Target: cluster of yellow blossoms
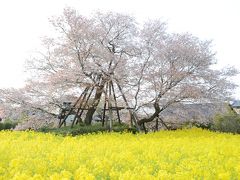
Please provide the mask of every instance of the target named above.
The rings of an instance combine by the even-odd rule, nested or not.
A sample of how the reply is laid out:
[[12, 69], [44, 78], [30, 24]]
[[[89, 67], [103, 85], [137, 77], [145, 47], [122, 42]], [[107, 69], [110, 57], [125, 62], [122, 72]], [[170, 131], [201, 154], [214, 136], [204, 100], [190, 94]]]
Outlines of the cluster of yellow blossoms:
[[35, 180], [48, 179], [56, 180], [63, 179], [143, 179], [227, 179], [240, 179], [240, 136], [229, 134], [211, 132], [199, 129], [193, 129], [191, 130], [163, 131], [155, 133], [144, 134], [114, 133], [92, 134], [75, 137], [64, 137], [34, 132], [18, 132], [4, 131], [0, 132], [0, 179], [37, 179]]

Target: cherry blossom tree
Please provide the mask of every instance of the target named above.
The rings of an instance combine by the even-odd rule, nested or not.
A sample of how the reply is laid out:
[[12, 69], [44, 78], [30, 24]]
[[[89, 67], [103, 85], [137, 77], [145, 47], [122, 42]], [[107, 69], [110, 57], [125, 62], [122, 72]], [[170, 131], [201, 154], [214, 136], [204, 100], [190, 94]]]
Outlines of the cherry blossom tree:
[[[222, 70], [214, 70], [213, 66], [216, 62], [215, 54], [212, 50], [211, 41], [202, 40], [188, 33], [177, 34], [168, 32], [166, 23], [159, 20], [150, 20], [142, 26], [138, 24], [132, 16], [112, 12], [104, 13], [97, 12], [92, 17], [86, 17], [81, 15], [75, 10], [70, 8], [66, 8], [61, 16], [52, 18], [50, 21], [57, 32], [51, 37], [47, 37], [43, 38], [43, 48], [27, 61], [27, 70], [31, 73], [31, 77], [24, 88], [17, 90], [1, 90], [0, 94], [2, 99], [6, 102], [18, 103], [19, 106], [33, 109], [41, 111], [56, 117], [55, 108], [61, 108], [61, 103], [66, 99], [74, 99], [87, 87], [95, 87], [92, 99], [84, 121], [87, 124], [91, 124], [92, 117], [105, 91], [106, 84], [110, 81], [115, 81], [116, 93], [121, 105], [125, 103], [134, 108], [134, 112], [138, 115], [137, 124], [141, 126], [159, 117], [164, 110], [178, 103], [187, 102], [205, 102], [222, 101], [231, 96], [231, 91], [235, 86], [229, 81], [229, 77], [233, 76], [237, 73], [235, 69], [229, 68]], [[123, 95], [125, 100], [119, 100]]]

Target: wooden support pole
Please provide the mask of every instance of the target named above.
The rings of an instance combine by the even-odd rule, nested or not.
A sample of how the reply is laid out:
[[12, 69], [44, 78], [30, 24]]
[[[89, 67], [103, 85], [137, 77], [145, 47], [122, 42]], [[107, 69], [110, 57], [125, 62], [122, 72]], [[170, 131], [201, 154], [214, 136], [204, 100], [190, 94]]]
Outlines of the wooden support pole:
[[77, 111], [71, 126], [72, 128], [76, 120], [78, 114], [83, 104], [88, 93], [89, 88], [84, 94], [81, 100], [78, 108], [77, 107]]
[[[83, 110], [85, 110], [87, 103], [89, 100], [92, 94], [94, 89], [95, 89], [95, 86], [93, 86], [89, 95], [84, 106], [81, 111], [79, 116], [81, 117], [81, 116], [83, 112]], [[96, 77], [96, 81], [97, 79], [99, 81], [98, 86], [100, 85], [102, 80], [101, 75], [96, 75], [95, 79]]]
[[105, 123], [105, 119], [106, 107], [106, 99], [104, 102], [103, 114], [102, 119], [102, 126], [103, 128]]
[[111, 80], [111, 83], [113, 94], [115, 105], [117, 113], [118, 121], [119, 124], [121, 124], [121, 122], [119, 110], [117, 104], [117, 102], [114, 88], [113, 82]]
[[[130, 109], [129, 110], [131, 117], [133, 117], [133, 120], [138, 131], [140, 132], [140, 128], [137, 122], [138, 119], [136, 113]], [[117, 82], [116, 83], [121, 94], [123, 98], [123, 100], [124, 100], [127, 107], [128, 109], [129, 107], [129, 105], [125, 96], [120, 85], [119, 84], [117, 80], [116, 79]]]
[[107, 95], [108, 87], [108, 83], [106, 83], [105, 92], [104, 90], [105, 94], [104, 92], [105, 96], [104, 98], [105, 98], [104, 102], [103, 115], [102, 122], [102, 126], [106, 125], [105, 124], [106, 108], [107, 108]]
[[68, 116], [72, 113], [75, 108], [75, 107], [79, 102], [82, 98], [83, 95], [88, 91], [89, 87], [86, 87], [78, 99], [70, 110], [65, 116], [61, 123], [59, 123], [59, 129], [65, 122], [66, 124], [66, 120]]
[[[79, 123], [79, 119], [80, 119], [83, 112], [86, 107], [86, 106], [93, 91], [95, 87], [96, 86], [92, 86], [92, 87], [89, 94], [88, 95], [87, 99], [85, 100], [86, 97], [89, 89], [90, 89], [91, 86], [88, 86], [88, 88], [86, 92], [84, 93], [83, 98], [82, 98], [80, 103], [77, 109], [77, 111], [71, 126], [72, 128], [75, 123], [76, 120], [76, 124]], [[95, 80], [99, 80], [100, 82], [101, 78], [101, 77], [97, 75], [93, 75], [93, 77]], [[77, 105], [76, 103], [75, 107]]]
[[[83, 108], [81, 108], [81, 112], [79, 114], [77, 113], [78, 118], [76, 122], [76, 124], [79, 123], [79, 117], [80, 119], [84, 110], [85, 108], [86, 110], [86, 107], [91, 96], [93, 92], [94, 88], [93, 86], [85, 102], [84, 103]], [[80, 108], [80, 107], [79, 106], [79, 108]]]
[[111, 82], [109, 82], [109, 90], [108, 101], [109, 115], [109, 131], [112, 131], [113, 119], [112, 105], [111, 100], [112, 102], [112, 93], [111, 86]]

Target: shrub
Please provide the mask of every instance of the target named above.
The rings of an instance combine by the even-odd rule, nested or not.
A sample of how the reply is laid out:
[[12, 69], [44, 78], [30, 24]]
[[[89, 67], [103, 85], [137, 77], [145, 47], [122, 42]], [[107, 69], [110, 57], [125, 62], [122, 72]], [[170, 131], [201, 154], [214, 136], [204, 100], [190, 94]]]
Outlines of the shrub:
[[203, 129], [209, 129], [211, 130], [213, 126], [213, 123], [209, 121], [210, 122], [204, 122], [192, 121], [194, 122], [190, 121], [188, 121], [182, 125], [182, 128], [191, 128], [195, 127]]
[[219, 131], [223, 132], [240, 133], [240, 115], [237, 114], [232, 112], [229, 112], [229, 113], [222, 115], [216, 115], [214, 119], [213, 129]]
[[10, 121], [7, 121], [0, 123], [0, 130], [12, 129], [16, 127], [17, 123], [17, 122]]

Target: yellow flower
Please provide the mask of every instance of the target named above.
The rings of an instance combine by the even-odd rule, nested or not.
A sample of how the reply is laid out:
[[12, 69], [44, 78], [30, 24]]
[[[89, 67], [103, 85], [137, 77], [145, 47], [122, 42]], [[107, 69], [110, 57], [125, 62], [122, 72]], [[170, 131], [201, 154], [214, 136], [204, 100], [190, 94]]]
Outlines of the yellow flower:
[[239, 146], [240, 142], [240, 136], [229, 134], [212, 132], [200, 129], [185, 130], [174, 131], [162, 131], [155, 133], [133, 135], [129, 133], [120, 134], [116, 133], [91, 134], [75, 137], [63, 137], [30, 131], [26, 132], [0, 131], [0, 180], [11, 179], [19, 179], [42, 180], [46, 179], [57, 180], [64, 180], [73, 179], [77, 180], [110, 179], [145, 179], [230, 179], [240, 179], [240, 150]]

